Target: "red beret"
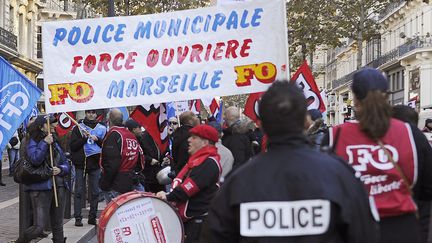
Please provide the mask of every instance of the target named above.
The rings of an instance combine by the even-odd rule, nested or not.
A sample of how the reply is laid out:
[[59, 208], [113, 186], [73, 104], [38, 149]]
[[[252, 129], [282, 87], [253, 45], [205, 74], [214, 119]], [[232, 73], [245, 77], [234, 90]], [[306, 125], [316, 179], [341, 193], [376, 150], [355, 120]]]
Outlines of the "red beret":
[[211, 126], [207, 125], [199, 125], [188, 131], [193, 135], [195, 135], [200, 137], [214, 142], [214, 143], [218, 142], [218, 138], [219, 139], [217, 130]]

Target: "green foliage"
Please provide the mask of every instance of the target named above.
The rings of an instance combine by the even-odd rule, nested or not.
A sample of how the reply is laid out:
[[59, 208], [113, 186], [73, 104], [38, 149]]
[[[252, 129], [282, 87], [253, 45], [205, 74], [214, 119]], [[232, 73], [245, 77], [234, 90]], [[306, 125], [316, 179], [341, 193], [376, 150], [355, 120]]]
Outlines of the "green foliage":
[[231, 106], [244, 107], [248, 97], [249, 97], [249, 94], [241, 94], [243, 95], [238, 95], [228, 96], [222, 97], [222, 98], [224, 102], [224, 107], [226, 108]]
[[[358, 49], [358, 60], [361, 60], [362, 56], [361, 48], [364, 41], [368, 41], [379, 33], [378, 15], [390, 4], [391, 0], [290, 0], [287, 9], [290, 46], [290, 59], [291, 67], [295, 68], [309, 55], [313, 54], [318, 46], [323, 45], [332, 48], [342, 45], [340, 41], [344, 38], [350, 38], [357, 41]], [[362, 63], [358, 61], [358, 68]]]
[[334, 22], [338, 23], [337, 30], [342, 36], [357, 40], [357, 69], [361, 68], [362, 64], [362, 55], [363, 41], [368, 41], [378, 34], [380, 26], [378, 22], [380, 13], [393, 1], [390, 0], [329, 0], [328, 3], [336, 7], [336, 15], [332, 18]]
[[288, 35], [290, 46], [290, 63], [292, 70], [297, 68], [303, 61], [306, 57], [314, 53], [318, 46], [325, 45], [325, 46], [334, 47], [340, 45], [340, 38], [342, 37], [339, 32], [335, 31], [337, 24], [332, 19], [336, 12], [336, 8], [325, 0], [290, 0], [287, 5], [287, 9], [288, 27], [289, 31]]
[[363, 40], [369, 40], [379, 32], [378, 16], [389, 4], [392, 0], [329, 0], [329, 4], [334, 5], [337, 10], [337, 14], [333, 18], [334, 21], [338, 23], [338, 31], [342, 36], [354, 39], [357, 39], [359, 31], [362, 31], [363, 36]]
[[[158, 13], [180, 10], [197, 8], [207, 6], [209, 5], [210, 0], [125, 0], [121, 1], [115, 0], [115, 10], [117, 16], [134, 15], [138, 15]], [[106, 0], [83, 0], [84, 4], [87, 4], [97, 11], [99, 13], [107, 17], [108, 1]]]

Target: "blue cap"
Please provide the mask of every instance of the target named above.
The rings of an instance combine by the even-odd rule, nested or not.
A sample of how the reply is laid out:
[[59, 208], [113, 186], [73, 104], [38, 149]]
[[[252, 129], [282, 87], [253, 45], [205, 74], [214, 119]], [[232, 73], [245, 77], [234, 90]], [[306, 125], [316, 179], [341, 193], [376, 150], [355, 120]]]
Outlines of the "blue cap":
[[316, 109], [311, 109], [309, 110], [308, 111], [308, 112], [311, 117], [312, 121], [314, 121], [318, 119], [322, 118], [322, 115], [320, 111]]
[[54, 123], [58, 121], [57, 120], [54, 116], [48, 115], [38, 115], [34, 121], [33, 123], [34, 125], [40, 127], [38, 126], [43, 126], [43, 124], [47, 123], [47, 120], [48, 118], [50, 123]]
[[365, 68], [355, 73], [353, 77], [352, 90], [356, 97], [361, 100], [365, 98], [368, 92], [378, 90], [383, 92], [387, 92], [389, 88], [389, 84], [387, 78], [378, 70], [371, 68]]

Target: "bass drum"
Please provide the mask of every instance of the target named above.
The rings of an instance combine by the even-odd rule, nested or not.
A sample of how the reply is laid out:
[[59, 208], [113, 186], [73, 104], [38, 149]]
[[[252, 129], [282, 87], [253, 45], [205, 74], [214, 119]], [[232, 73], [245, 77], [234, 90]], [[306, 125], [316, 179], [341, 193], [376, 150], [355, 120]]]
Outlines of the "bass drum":
[[156, 197], [151, 194], [143, 192], [135, 191], [123, 194], [113, 199], [102, 212], [99, 222], [98, 231], [98, 243], [116, 243], [120, 242], [141, 243], [182, 243], [184, 240], [184, 233], [183, 224], [178, 214], [176, 209], [167, 202]]

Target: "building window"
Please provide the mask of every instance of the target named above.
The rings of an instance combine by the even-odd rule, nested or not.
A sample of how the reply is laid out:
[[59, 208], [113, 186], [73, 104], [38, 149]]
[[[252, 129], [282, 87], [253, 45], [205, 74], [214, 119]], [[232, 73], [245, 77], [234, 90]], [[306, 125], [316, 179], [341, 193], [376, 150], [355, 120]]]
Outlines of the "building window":
[[41, 89], [43, 92], [44, 88], [44, 82], [43, 78], [38, 78], [37, 81], [37, 87]]
[[399, 69], [399, 70], [392, 71], [392, 72], [388, 74], [388, 78], [390, 87], [390, 103], [393, 105], [403, 104], [404, 98], [404, 70]]
[[37, 58], [42, 58], [42, 28], [41, 26], [37, 26]]
[[367, 64], [373, 61], [378, 58], [381, 54], [381, 39], [378, 37], [369, 41], [366, 45], [366, 62]]

